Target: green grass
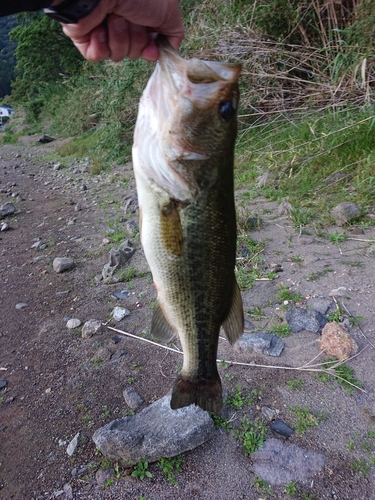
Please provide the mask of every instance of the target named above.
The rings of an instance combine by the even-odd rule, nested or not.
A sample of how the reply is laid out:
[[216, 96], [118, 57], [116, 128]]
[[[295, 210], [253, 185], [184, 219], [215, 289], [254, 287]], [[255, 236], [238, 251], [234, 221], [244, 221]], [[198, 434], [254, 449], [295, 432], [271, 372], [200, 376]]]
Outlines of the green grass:
[[178, 482], [174, 474], [182, 472], [182, 466], [185, 460], [182, 454], [171, 458], [167, 458], [161, 457], [157, 464], [161, 468], [163, 472], [167, 477], [167, 479], [170, 484], [177, 485]]
[[279, 285], [279, 290], [276, 297], [278, 302], [282, 302], [286, 301], [291, 302], [298, 302], [302, 300], [303, 300], [303, 296], [298, 292], [295, 292], [291, 291], [289, 287], [285, 285]]
[[256, 451], [259, 447], [263, 446], [265, 439], [266, 431], [266, 427], [261, 421], [257, 420], [251, 422], [245, 414], [240, 420], [241, 424], [239, 428], [234, 431], [234, 437], [242, 442], [243, 449], [246, 456]]
[[337, 366], [338, 361], [332, 358], [327, 360], [323, 363], [325, 368], [333, 368], [335, 374], [338, 382], [349, 394], [353, 395], [355, 391], [355, 386], [361, 388], [363, 387], [363, 382], [357, 379], [354, 375], [354, 370], [344, 363], [342, 363]]
[[316, 417], [307, 406], [304, 408], [299, 406], [294, 407], [289, 407], [289, 410], [296, 416], [295, 421], [293, 425], [294, 430], [298, 435], [302, 435], [307, 431], [319, 425], [321, 421], [325, 418], [325, 414], [319, 413]]

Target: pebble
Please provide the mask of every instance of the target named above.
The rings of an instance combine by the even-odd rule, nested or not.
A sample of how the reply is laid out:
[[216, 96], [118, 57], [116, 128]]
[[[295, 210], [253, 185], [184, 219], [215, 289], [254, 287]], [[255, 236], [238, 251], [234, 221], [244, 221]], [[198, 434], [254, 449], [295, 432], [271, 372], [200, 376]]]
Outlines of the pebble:
[[69, 329], [73, 329], [77, 328], [81, 325], [81, 321], [77, 318], [72, 318], [67, 321], [66, 326]]
[[6, 203], [0, 206], [0, 218], [3, 218], [10, 215], [14, 214], [15, 210], [15, 208], [13, 204], [11, 203]]
[[78, 432], [70, 442], [68, 445], [68, 447], [66, 449], [67, 454], [70, 456], [72, 456], [76, 450], [80, 433]]
[[343, 360], [354, 354], [358, 351], [358, 346], [354, 339], [335, 322], [328, 322], [323, 329], [320, 341], [320, 347], [327, 356], [332, 356], [339, 360]]
[[282, 439], [288, 439], [293, 433], [294, 435], [294, 430], [292, 429], [286, 424], [281, 420], [277, 417], [271, 427], [271, 429], [274, 435]]
[[334, 221], [337, 226], [342, 226], [348, 222], [359, 217], [361, 212], [360, 206], [352, 202], [342, 202], [331, 210], [330, 214]]
[[125, 318], [125, 317], [130, 315], [130, 311], [124, 308], [116, 306], [113, 310], [113, 319], [118, 322]]
[[28, 306], [28, 304], [26, 303], [17, 303], [15, 307], [18, 310], [22, 309]]
[[105, 484], [106, 482], [113, 477], [114, 477], [114, 470], [110, 468], [111, 469], [100, 469], [97, 471], [95, 476], [97, 484], [100, 486], [106, 485]]
[[130, 408], [135, 409], [139, 408], [143, 403], [144, 401], [142, 397], [137, 393], [134, 387], [127, 387], [123, 392], [123, 396], [124, 398], [126, 403]]
[[90, 338], [94, 335], [97, 334], [102, 333], [103, 329], [102, 321], [94, 319], [91, 319], [86, 322], [85, 323], [82, 328], [82, 338], [86, 339]]
[[261, 412], [264, 417], [269, 421], [272, 421], [275, 417], [277, 414], [276, 410], [270, 408], [266, 406], [262, 406], [261, 408]]
[[10, 228], [10, 227], [8, 223], [4, 222], [3, 222], [0, 227], [0, 231], [3, 232], [11, 229]]
[[2, 389], [6, 387], [7, 383], [6, 381], [2, 380], [0, 380], [0, 389]]
[[346, 287], [341, 286], [336, 289], [333, 289], [329, 292], [329, 296], [335, 296], [342, 297], [346, 295]]
[[122, 290], [120, 291], [115, 291], [112, 295], [116, 298], [120, 300], [122, 299], [126, 299], [127, 297], [131, 295], [131, 292], [127, 290]]
[[53, 268], [56, 273], [61, 273], [61, 272], [69, 270], [73, 268], [75, 264], [73, 259], [68, 257], [58, 257], [54, 259], [53, 264]]

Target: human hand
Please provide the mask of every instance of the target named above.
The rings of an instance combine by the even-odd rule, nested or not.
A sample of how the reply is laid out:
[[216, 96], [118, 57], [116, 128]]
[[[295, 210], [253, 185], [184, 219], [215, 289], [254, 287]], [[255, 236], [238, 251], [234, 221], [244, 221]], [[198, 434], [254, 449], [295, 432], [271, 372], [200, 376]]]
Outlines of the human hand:
[[178, 50], [184, 35], [184, 30], [177, 0], [102, 0], [92, 13], [75, 24], [63, 24], [63, 31], [71, 40], [85, 58], [91, 61], [98, 61], [108, 58], [116, 62], [120, 61], [125, 58], [135, 59], [142, 57], [148, 61], [154, 61], [158, 59], [159, 55], [158, 49], [154, 41], [155, 33], [161, 33], [166, 35], [171, 45]]

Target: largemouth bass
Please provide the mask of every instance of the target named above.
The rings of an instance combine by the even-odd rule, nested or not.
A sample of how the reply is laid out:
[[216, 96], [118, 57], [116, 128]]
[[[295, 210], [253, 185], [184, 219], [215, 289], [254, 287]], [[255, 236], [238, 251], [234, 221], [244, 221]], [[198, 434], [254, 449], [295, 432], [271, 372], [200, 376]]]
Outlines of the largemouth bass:
[[151, 332], [154, 337], [168, 341], [178, 334], [183, 350], [183, 367], [173, 387], [171, 406], [174, 410], [194, 403], [207, 411], [219, 414], [222, 406], [222, 386], [216, 363], [219, 333], [222, 326], [231, 344], [243, 334], [243, 312], [241, 296], [234, 274], [236, 247], [236, 226], [233, 179], [234, 148], [237, 129], [236, 111], [239, 97], [238, 82], [241, 66], [237, 64], [183, 59], [162, 37], [159, 41], [160, 59], [141, 98], [135, 132], [133, 151], [133, 162], [139, 201], [141, 240], [158, 294], [158, 301], [151, 324]]

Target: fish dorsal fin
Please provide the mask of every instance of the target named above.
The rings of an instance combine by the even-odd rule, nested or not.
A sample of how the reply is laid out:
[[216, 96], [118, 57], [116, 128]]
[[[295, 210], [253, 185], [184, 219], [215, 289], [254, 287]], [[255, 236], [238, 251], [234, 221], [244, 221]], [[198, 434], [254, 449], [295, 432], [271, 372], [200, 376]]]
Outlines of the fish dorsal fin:
[[151, 324], [151, 335], [161, 341], [167, 343], [171, 341], [172, 339], [176, 337], [176, 334], [166, 319], [162, 310], [159, 303], [157, 303], [156, 307], [155, 307]]
[[223, 324], [223, 328], [228, 339], [232, 345], [243, 333], [244, 329], [244, 317], [243, 310], [242, 299], [239, 287], [236, 280], [234, 280], [234, 283], [231, 306], [228, 314]]

